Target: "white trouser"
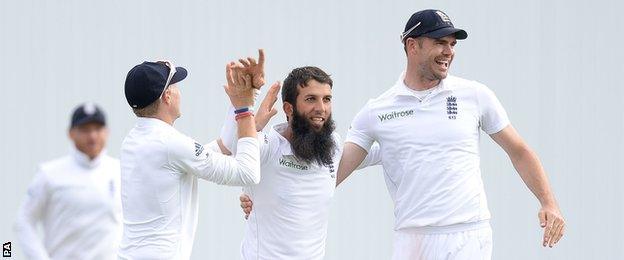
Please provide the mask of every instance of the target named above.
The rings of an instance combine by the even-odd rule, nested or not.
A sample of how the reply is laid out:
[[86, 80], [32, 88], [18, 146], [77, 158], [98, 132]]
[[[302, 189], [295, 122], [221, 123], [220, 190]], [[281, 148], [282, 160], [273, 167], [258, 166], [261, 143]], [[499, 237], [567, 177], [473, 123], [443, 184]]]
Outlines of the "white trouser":
[[492, 231], [488, 221], [482, 221], [475, 223], [462, 224], [440, 227], [429, 227], [406, 229], [395, 231], [393, 260], [490, 260], [492, 251]]

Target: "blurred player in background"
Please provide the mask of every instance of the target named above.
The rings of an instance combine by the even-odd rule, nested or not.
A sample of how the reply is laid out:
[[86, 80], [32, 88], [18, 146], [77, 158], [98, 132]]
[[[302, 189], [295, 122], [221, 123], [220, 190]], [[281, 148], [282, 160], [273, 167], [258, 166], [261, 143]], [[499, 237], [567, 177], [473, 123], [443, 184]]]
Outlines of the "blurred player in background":
[[[26, 198], [19, 210], [15, 228], [17, 239], [27, 259], [115, 259], [121, 231], [121, 209], [119, 193], [120, 181], [119, 161], [107, 155], [104, 149], [109, 135], [104, 112], [96, 104], [86, 103], [77, 107], [73, 113], [68, 135], [74, 144], [69, 155], [42, 164], [29, 188]], [[37, 226], [40, 222], [43, 229], [43, 240], [38, 236]]]

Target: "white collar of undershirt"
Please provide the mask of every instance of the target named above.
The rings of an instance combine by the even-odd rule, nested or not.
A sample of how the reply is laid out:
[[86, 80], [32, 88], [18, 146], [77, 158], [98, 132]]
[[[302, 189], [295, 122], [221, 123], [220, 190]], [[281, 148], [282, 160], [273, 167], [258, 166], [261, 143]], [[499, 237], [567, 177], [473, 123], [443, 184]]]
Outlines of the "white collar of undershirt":
[[161, 120], [156, 118], [146, 117], [138, 117], [137, 121], [136, 126], [141, 127], [158, 127], [173, 128], [173, 126]]
[[80, 151], [74, 146], [72, 146], [71, 151], [71, 155], [73, 158], [80, 166], [91, 169], [96, 167], [100, 165], [103, 157], [105, 156], [106, 152], [106, 150], [102, 150], [99, 155], [95, 158], [91, 160], [88, 155], [87, 155]]
[[433, 87], [425, 90], [416, 90], [409, 88], [406, 85], [405, 87], [412, 92], [415, 97], [422, 101], [423, 100], [428, 96], [435, 90], [439, 88], [439, 85], [437, 85]]

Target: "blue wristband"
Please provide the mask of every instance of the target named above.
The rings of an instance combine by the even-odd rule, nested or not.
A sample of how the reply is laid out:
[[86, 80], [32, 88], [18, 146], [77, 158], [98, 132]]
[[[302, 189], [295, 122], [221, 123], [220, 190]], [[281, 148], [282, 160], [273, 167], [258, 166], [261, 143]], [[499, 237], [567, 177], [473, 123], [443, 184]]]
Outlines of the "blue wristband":
[[236, 114], [238, 114], [243, 113], [248, 111], [252, 111], [253, 110], [249, 107], [245, 107], [238, 109], [233, 112]]

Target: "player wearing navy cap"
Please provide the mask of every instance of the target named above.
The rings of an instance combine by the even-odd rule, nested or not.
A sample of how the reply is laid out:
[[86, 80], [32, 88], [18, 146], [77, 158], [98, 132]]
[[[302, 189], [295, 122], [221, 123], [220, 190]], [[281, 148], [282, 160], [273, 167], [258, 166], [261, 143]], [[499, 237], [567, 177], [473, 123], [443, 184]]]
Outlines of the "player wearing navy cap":
[[413, 14], [407, 23], [400, 37], [407, 55], [407, 67], [393, 87], [378, 97], [370, 100], [355, 117], [349, 130], [338, 172], [338, 183], [342, 181], [361, 163], [375, 140], [380, 144], [385, 178], [395, 209], [395, 231], [393, 259], [490, 259], [492, 247], [491, 229], [489, 223], [490, 215], [483, 186], [479, 164], [479, 130], [483, 131], [505, 150], [524, 182], [539, 200], [541, 208], [538, 214], [540, 223], [544, 230], [543, 246], [553, 246], [563, 235], [565, 224], [543, 168], [537, 156], [522, 139], [511, 125], [504, 109], [492, 91], [483, 84], [448, 75], [449, 68], [455, 56], [455, 46], [458, 40], [467, 39], [467, 32], [454, 26], [449, 17], [440, 10], [424, 10]]
[[[198, 199], [197, 194], [198, 178], [225, 185], [241, 186], [260, 182], [259, 152], [254, 117], [251, 111], [239, 112], [235, 117], [238, 127], [238, 152], [232, 157], [223, 155], [216, 141], [203, 145], [179, 132], [173, 126], [175, 120], [181, 116], [180, 107], [181, 95], [178, 84], [187, 76], [187, 70], [181, 67], [175, 67], [168, 61], [143, 62], [131, 69], [126, 78], [125, 89], [126, 98], [137, 118], [137, 122], [124, 139], [121, 149], [121, 191], [124, 221], [124, 229], [118, 255], [121, 259], [190, 259], [198, 215]], [[232, 71], [228, 63], [226, 70], [226, 77], [229, 84], [225, 89], [234, 107], [243, 108], [253, 105], [254, 92], [251, 86], [251, 79]]]
[[[85, 103], [75, 108], [70, 121], [69, 136], [73, 143], [70, 155], [41, 164], [35, 177], [28, 189], [27, 197], [19, 209], [15, 228], [17, 239], [27, 259], [115, 259], [121, 231], [121, 207], [119, 194], [120, 178], [119, 161], [107, 155], [104, 149], [108, 136], [105, 115], [101, 108], [92, 103]], [[43, 231], [43, 240], [38, 237], [37, 227], [40, 223]]]

